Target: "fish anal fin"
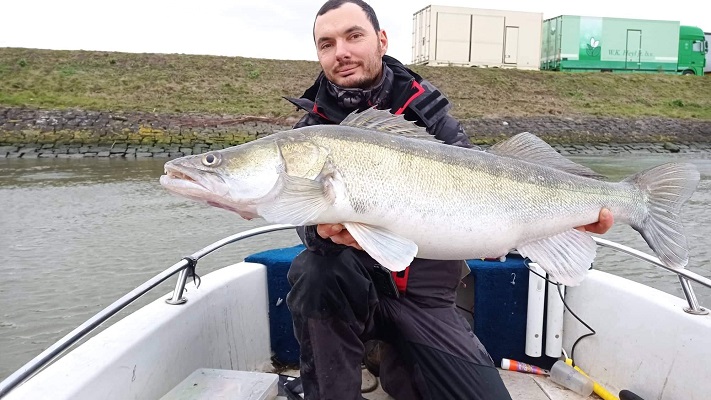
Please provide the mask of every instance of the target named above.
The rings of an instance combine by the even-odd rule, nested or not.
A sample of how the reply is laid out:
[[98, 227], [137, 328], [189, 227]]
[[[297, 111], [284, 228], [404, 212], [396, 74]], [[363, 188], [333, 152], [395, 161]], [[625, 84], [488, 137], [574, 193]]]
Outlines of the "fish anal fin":
[[584, 278], [596, 255], [596, 245], [591, 236], [586, 233], [572, 229], [553, 236], [518, 246], [520, 254], [541, 266], [549, 275], [551, 279], [567, 286], [577, 286]]

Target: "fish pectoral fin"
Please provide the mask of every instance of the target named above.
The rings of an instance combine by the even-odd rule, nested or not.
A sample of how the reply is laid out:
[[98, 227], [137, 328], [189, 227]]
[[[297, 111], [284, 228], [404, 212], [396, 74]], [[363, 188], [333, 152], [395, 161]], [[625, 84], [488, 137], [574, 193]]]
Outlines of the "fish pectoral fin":
[[589, 234], [572, 229], [556, 235], [517, 247], [520, 254], [541, 266], [549, 275], [551, 279], [567, 286], [576, 286], [581, 282], [591, 265], [596, 255], [596, 243]]
[[330, 190], [330, 186], [319, 180], [315, 180], [282, 174], [275, 188], [274, 200], [257, 206], [257, 213], [268, 222], [290, 224], [301, 226], [310, 224], [323, 212], [334, 203]]
[[599, 179], [604, 177], [586, 166], [575, 163], [560, 154], [552, 147], [544, 141], [536, 136], [528, 132], [522, 132], [505, 141], [496, 144], [486, 151], [499, 156], [517, 159], [539, 165], [543, 165], [566, 172], [580, 176]]
[[413, 241], [395, 234], [381, 227], [351, 222], [342, 223], [359, 245], [374, 259], [386, 268], [392, 271], [401, 271], [408, 267], [418, 252], [418, 247]]

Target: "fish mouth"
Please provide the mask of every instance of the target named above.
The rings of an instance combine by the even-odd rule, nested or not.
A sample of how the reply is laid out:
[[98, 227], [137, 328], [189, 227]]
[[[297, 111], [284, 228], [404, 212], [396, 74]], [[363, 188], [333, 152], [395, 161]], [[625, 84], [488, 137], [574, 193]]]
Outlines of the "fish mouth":
[[175, 179], [182, 180], [190, 182], [197, 184], [197, 181], [192, 178], [191, 176], [180, 171], [174, 169], [166, 168], [164, 172], [170, 180], [171, 179]]
[[229, 195], [229, 186], [220, 175], [197, 169], [167, 163], [164, 168], [164, 174], [160, 178], [160, 184], [170, 191], [187, 198], [205, 203], [211, 206], [227, 210], [238, 214], [243, 218], [249, 220], [259, 217], [257, 213], [233, 201]]
[[164, 168], [164, 174], [160, 178], [160, 184], [169, 190], [177, 192], [186, 195], [191, 194], [196, 195], [208, 193], [217, 196], [226, 196], [229, 192], [229, 187], [225, 181], [218, 175], [205, 171], [195, 169], [195, 170], [176, 165], [166, 164]]

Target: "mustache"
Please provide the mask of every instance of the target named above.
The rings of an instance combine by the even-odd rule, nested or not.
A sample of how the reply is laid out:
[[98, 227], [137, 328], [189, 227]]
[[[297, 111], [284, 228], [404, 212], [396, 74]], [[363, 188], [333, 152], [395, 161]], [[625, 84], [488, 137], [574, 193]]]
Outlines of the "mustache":
[[344, 69], [347, 69], [353, 66], [358, 66], [361, 64], [358, 62], [354, 61], [351, 61], [347, 62], [339, 62], [336, 66], [335, 70], [337, 71], [335, 72], [339, 72]]

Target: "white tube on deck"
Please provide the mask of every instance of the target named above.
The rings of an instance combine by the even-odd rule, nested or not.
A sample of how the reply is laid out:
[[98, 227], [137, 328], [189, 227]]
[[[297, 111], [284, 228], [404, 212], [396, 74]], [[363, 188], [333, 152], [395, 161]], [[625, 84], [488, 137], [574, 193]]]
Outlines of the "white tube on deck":
[[[548, 282], [547, 301], [546, 330], [546, 336], [545, 355], [556, 358], [561, 357], [562, 349], [563, 323], [564, 311], [564, 306], [559, 294], [557, 285]], [[565, 294], [565, 286], [561, 285], [560, 290], [564, 297]]]
[[[527, 313], [526, 336], [525, 354], [532, 357], [538, 357], [542, 355], [543, 318], [545, 297], [545, 280], [532, 272], [529, 272], [529, 283]], [[545, 277], [545, 272], [537, 263], [529, 263], [531, 270]]]

